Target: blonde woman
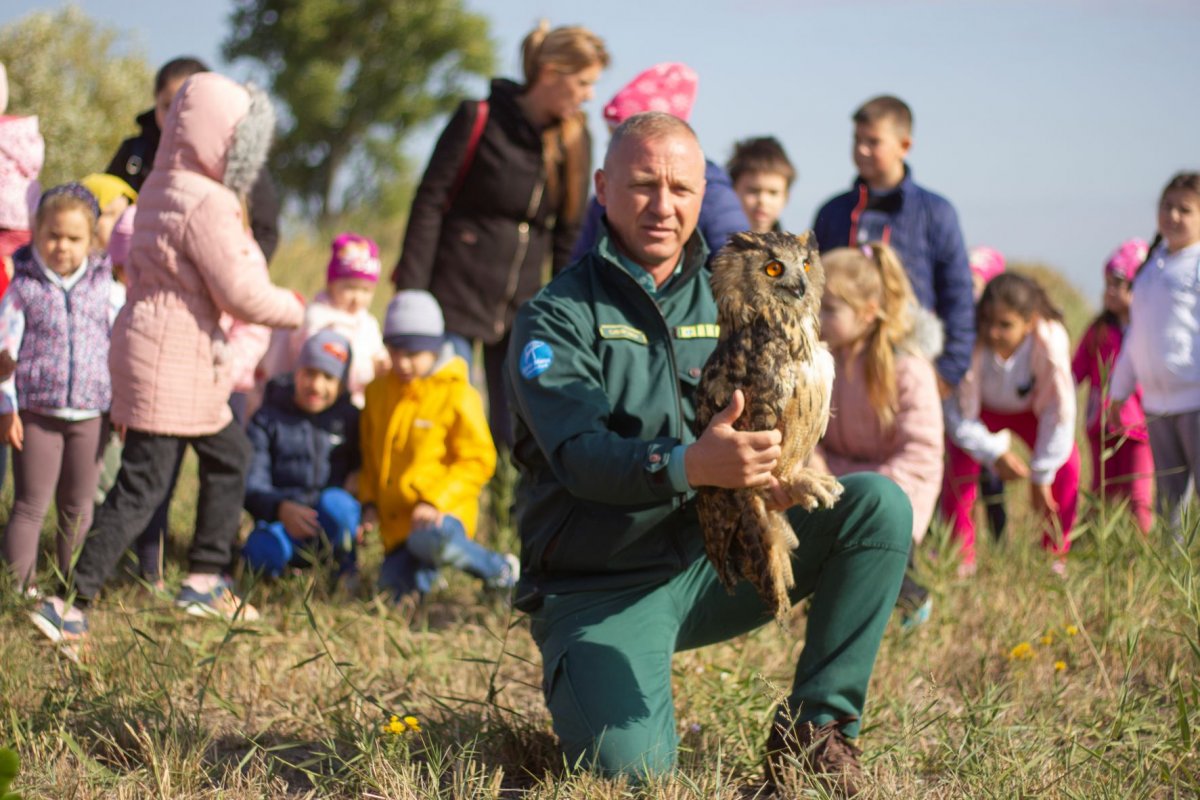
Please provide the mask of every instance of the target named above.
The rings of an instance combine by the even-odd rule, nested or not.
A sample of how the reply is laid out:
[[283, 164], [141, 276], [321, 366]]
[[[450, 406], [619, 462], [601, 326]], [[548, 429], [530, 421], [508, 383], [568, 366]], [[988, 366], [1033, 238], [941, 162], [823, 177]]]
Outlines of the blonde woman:
[[392, 278], [397, 290], [426, 289], [436, 297], [445, 315], [446, 331], [457, 352], [470, 362], [474, 340], [482, 340], [493, 436], [498, 441], [510, 445], [512, 438], [503, 388], [502, 367], [515, 310], [541, 287], [543, 263], [551, 256], [555, 272], [567, 265], [589, 192], [591, 142], [581, 105], [593, 97], [593, 86], [610, 59], [601, 39], [583, 27], [550, 28], [545, 21], [522, 42], [524, 82], [494, 79], [488, 99], [464, 101], [440, 136], [413, 201], [400, 259]]

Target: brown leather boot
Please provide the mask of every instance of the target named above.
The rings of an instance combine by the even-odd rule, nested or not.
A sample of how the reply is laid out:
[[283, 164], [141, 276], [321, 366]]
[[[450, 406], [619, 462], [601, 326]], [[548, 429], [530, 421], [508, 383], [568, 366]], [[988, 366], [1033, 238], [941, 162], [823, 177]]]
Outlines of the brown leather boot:
[[833, 721], [817, 726], [808, 721], [792, 725], [778, 716], [771, 728], [766, 745], [765, 768], [767, 785], [778, 791], [784, 787], [786, 775], [808, 775], [820, 782], [833, 796], [848, 798], [857, 796], [865, 782], [865, 775], [858, 760], [862, 752], [842, 732], [841, 727], [854, 719], [848, 718]]

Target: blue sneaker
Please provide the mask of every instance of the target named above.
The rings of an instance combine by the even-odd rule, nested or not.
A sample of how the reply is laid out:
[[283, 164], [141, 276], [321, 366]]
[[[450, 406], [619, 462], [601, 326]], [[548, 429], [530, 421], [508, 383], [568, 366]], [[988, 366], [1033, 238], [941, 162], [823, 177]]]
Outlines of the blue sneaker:
[[918, 606], [907, 611], [903, 615], [901, 622], [901, 629], [906, 631], [914, 629], [926, 623], [930, 619], [932, 610], [932, 598], [926, 598], [926, 600]]
[[203, 592], [184, 582], [175, 598], [175, 605], [190, 615], [200, 617], [216, 617], [228, 620], [238, 619], [251, 622], [259, 620], [259, 614], [254, 607], [240, 598], [234, 593], [232, 583], [228, 578], [221, 576], [216, 584], [211, 590]]
[[87, 617], [77, 608], [66, 609], [65, 601], [56, 596], [42, 600], [34, 610], [30, 612], [30, 619], [42, 634], [59, 646], [63, 653], [73, 661], [78, 662], [79, 658], [76, 646], [84, 642], [88, 634]]

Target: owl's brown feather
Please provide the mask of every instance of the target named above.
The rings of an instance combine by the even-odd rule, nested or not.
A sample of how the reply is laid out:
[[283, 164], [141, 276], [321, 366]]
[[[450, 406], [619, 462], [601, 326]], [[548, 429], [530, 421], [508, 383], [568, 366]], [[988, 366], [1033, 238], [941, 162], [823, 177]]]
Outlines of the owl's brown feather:
[[[705, 367], [697, 397], [697, 435], [704, 430], [715, 414], [728, 405], [736, 389], [743, 390], [746, 406], [733, 428], [744, 431], [781, 430], [781, 456], [774, 473], [794, 501], [810, 509], [834, 504], [842, 489], [833, 477], [811, 473], [803, 466], [828, 423], [833, 360], [819, 340], [817, 319], [824, 279], [813, 235], [736, 234], [714, 259], [711, 283], [718, 308], [719, 342]], [[698, 492], [697, 506], [708, 556], [724, 586], [731, 591], [740, 577], [749, 580], [776, 617], [782, 620], [790, 606], [787, 591], [794, 586], [790, 553], [798, 543], [785, 514], [767, 509], [764, 490], [705, 487]]]

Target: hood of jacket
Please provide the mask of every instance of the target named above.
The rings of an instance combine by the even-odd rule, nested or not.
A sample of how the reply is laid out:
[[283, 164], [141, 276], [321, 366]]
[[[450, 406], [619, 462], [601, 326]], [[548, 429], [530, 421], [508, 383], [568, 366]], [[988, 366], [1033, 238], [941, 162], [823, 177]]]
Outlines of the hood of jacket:
[[176, 96], [164, 124], [154, 164], [155, 170], [182, 170], [199, 173], [226, 186], [237, 193], [247, 193], [266, 160], [274, 131], [275, 117], [269, 98], [264, 91], [252, 85], [242, 86], [217, 73], [200, 73], [188, 78]]
[[945, 339], [943, 324], [939, 318], [931, 311], [914, 302], [911, 309], [913, 325], [907, 336], [900, 342], [900, 348], [922, 356], [931, 361], [935, 360], [942, 353]]
[[510, 79], [496, 78], [491, 81], [489, 101], [492, 107], [492, 118], [496, 119], [498, 124], [504, 128], [508, 136], [522, 147], [540, 152], [542, 145], [540, 134], [528, 120], [518, 101], [525, 88]]
[[39, 129], [39, 117], [34, 116], [0, 116], [0, 127], [3, 137], [3, 147], [0, 151], [0, 158], [10, 163], [21, 177], [30, 180], [36, 178], [43, 165], [45, 153], [45, 143]]
[[424, 376], [416, 381], [411, 382], [413, 386], [458, 383], [469, 383], [469, 369], [465, 360], [456, 356], [452, 345], [448, 342], [444, 342], [430, 371]]

